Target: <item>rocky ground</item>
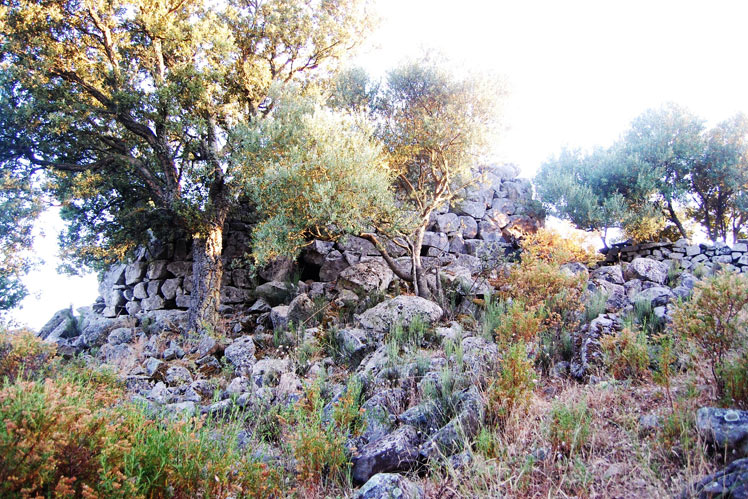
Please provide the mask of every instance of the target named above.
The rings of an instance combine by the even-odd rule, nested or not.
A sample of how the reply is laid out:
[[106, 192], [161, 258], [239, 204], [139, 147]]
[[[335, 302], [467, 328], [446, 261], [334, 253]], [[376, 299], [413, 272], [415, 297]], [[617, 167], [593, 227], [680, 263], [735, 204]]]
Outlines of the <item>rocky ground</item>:
[[[708, 385], [690, 369], [676, 369], [668, 392], [648, 374], [641, 379], [618, 379], [609, 372], [602, 346], [606, 337], [616, 337], [638, 313], [667, 333], [674, 302], [689, 297], [699, 277], [654, 259], [638, 258], [629, 263], [589, 268], [579, 263], [565, 264], [564, 273], [585, 276], [587, 314], [570, 337], [567, 358], [557, 358], [548, 369], [536, 369], [524, 409], [499, 422], [489, 417], [489, 388], [500, 379], [499, 361], [508, 357], [504, 346], [497, 345], [486, 303], [501, 264], [488, 269], [442, 270], [441, 280], [448, 292], [439, 303], [410, 295], [376, 257], [345, 268], [334, 283], [272, 280], [253, 289], [251, 305], [198, 335], [185, 330], [186, 311], [155, 310], [107, 318], [92, 310], [60, 311], [37, 335], [59, 344], [58, 355], [84, 358], [88, 363], [113, 367], [127, 388], [129, 400], [141, 404], [154, 419], [180, 419], [198, 415], [214, 420], [239, 418], [243, 426], [235, 445], [283, 473], [286, 493], [303, 496], [410, 497], [582, 496], [615, 497], [675, 495], [713, 497], [730, 489], [725, 497], [748, 497], [748, 412], [720, 408]], [[338, 428], [344, 455], [342, 479], [333, 479], [329, 463], [317, 467], [319, 476], [309, 475], [308, 455], [301, 456], [291, 437], [290, 412], [315, 404], [322, 427]]]

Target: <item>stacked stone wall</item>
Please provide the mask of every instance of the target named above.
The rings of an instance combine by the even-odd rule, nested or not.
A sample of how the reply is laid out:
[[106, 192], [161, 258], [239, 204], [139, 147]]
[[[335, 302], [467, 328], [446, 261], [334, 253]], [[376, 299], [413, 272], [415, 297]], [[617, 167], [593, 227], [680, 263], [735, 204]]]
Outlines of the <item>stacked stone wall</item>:
[[630, 262], [636, 258], [648, 258], [670, 264], [691, 272], [700, 267], [706, 271], [713, 271], [719, 269], [726, 269], [739, 272], [748, 273], [748, 239], [741, 239], [733, 245], [729, 245], [722, 242], [710, 243], [692, 243], [685, 239], [681, 239], [675, 242], [658, 242], [639, 244], [627, 244], [615, 245], [605, 252], [606, 256], [604, 264], [610, 265], [622, 262]]
[[[459, 201], [434, 213], [425, 235], [422, 255], [425, 266], [458, 264], [473, 270], [480, 264], [479, 259], [511, 250], [520, 234], [537, 229], [540, 223], [526, 212], [526, 201], [533, 199], [530, 180], [517, 178], [517, 169], [510, 165], [488, 167], [482, 174], [482, 181]], [[224, 272], [221, 291], [222, 311], [227, 312], [249, 305], [254, 297], [253, 290], [263, 282], [288, 280], [294, 275], [321, 288], [336, 281], [340, 273], [352, 265], [381, 256], [370, 240], [349, 236], [338, 241], [314, 241], [296, 262], [281, 259], [253, 275], [242, 260], [250, 249], [251, 224], [244, 220], [230, 220], [224, 235]], [[189, 308], [192, 283], [192, 254], [190, 240], [166, 244], [155, 244], [139, 253], [133, 261], [116, 265], [103, 275], [99, 290], [100, 296], [94, 306], [95, 311], [107, 317], [112, 317], [166, 309], [185, 309]], [[404, 249], [390, 241], [387, 245], [393, 257], [398, 258], [404, 267], [410, 265]]]

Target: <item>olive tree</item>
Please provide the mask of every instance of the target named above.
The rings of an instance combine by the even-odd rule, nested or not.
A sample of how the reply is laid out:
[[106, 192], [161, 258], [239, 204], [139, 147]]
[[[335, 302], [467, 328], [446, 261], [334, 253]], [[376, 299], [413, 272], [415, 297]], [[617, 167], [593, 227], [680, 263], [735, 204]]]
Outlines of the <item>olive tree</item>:
[[263, 120], [273, 105], [267, 96], [273, 82], [288, 82], [321, 71], [351, 48], [366, 27], [367, 17], [362, 0], [228, 0], [216, 3], [206, 0], [85, 0], [77, 2], [58, 0], [4, 0], [0, 9], [0, 55], [3, 113], [0, 117], [0, 170], [18, 172], [27, 167], [32, 175], [44, 172], [49, 190], [65, 205], [63, 214], [71, 223], [65, 239], [66, 250], [78, 264], [101, 265], [120, 259], [150, 237], [167, 237], [175, 231], [193, 237], [193, 287], [189, 317], [192, 329], [215, 320], [220, 299], [222, 240], [224, 225], [244, 186], [240, 180], [247, 165], [234, 160], [236, 125]]

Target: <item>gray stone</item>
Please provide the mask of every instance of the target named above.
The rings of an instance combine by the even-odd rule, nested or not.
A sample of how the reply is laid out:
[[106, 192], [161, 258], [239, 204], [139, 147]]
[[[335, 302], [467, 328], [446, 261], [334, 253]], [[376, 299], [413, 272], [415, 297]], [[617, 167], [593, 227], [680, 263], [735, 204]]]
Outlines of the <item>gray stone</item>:
[[472, 217], [468, 216], [460, 216], [459, 219], [459, 231], [464, 239], [469, 239], [476, 238], [478, 234], [478, 224], [476, 220]]
[[231, 364], [235, 366], [240, 373], [249, 373], [255, 362], [255, 344], [250, 336], [244, 336], [234, 340], [234, 342], [225, 349], [224, 354], [226, 358]]
[[460, 228], [460, 219], [457, 214], [453, 213], [447, 213], [442, 215], [438, 215], [436, 218], [436, 225], [438, 232], [446, 233], [457, 232]]
[[743, 411], [732, 409], [725, 409], [709, 407], [702, 407], [697, 412], [696, 425], [698, 431], [706, 441], [715, 446], [720, 453], [726, 452], [733, 457], [741, 458], [748, 457], [748, 411]]
[[134, 286], [133, 291], [134, 298], [139, 299], [143, 299], [148, 298], [148, 293], [147, 289], [148, 284], [145, 282], [140, 282]]
[[137, 322], [135, 318], [128, 316], [122, 316], [114, 318], [105, 318], [91, 312], [84, 312], [79, 322], [79, 328], [81, 332], [82, 343], [89, 348], [103, 345], [107, 340], [109, 334], [112, 330], [123, 327], [130, 328], [135, 327]]
[[319, 275], [320, 281], [327, 282], [335, 281], [338, 277], [340, 273], [350, 265], [343, 255], [338, 250], [332, 250], [325, 258], [320, 269]]
[[165, 305], [165, 301], [162, 297], [158, 295], [154, 295], [143, 300], [141, 300], [141, 307], [144, 311], [148, 311], [159, 310], [164, 309]]
[[320, 266], [323, 264], [326, 257], [334, 248], [334, 242], [328, 241], [323, 241], [315, 239], [310, 245], [305, 248], [302, 257], [305, 262]]
[[485, 214], [486, 210], [486, 206], [484, 202], [462, 201], [454, 210], [457, 214], [462, 215], [467, 215], [472, 217], [476, 219], [481, 219]]
[[129, 286], [141, 281], [145, 275], [147, 264], [144, 262], [134, 262], [127, 265], [125, 271], [125, 284]]
[[272, 308], [265, 299], [259, 297], [248, 310], [249, 313], [254, 314], [259, 314], [269, 312]]
[[394, 473], [378, 473], [370, 478], [361, 488], [354, 497], [356, 499], [419, 499], [425, 497], [423, 489], [419, 486], [402, 475]]
[[290, 295], [290, 291], [284, 282], [274, 281], [270, 281], [255, 288], [254, 294], [259, 298], [263, 298], [271, 305], [278, 305], [286, 301]]
[[256, 362], [252, 369], [251, 378], [257, 387], [269, 386], [274, 386], [279, 382], [281, 375], [287, 372], [292, 368], [288, 359], [281, 359], [265, 358]]
[[177, 277], [186, 277], [192, 274], [193, 263], [186, 261], [176, 261], [174, 262], [169, 262], [166, 267], [168, 272]]
[[592, 279], [597, 279], [607, 281], [619, 285], [624, 285], [624, 277], [620, 265], [612, 265], [610, 266], [603, 266], [591, 272], [590, 277]]
[[153, 310], [144, 313], [140, 320], [144, 323], [149, 323], [148, 330], [148, 334], [158, 334], [165, 331], [182, 333], [187, 331], [188, 319], [188, 312], [180, 310]]
[[67, 308], [58, 311], [53, 316], [39, 331], [37, 334], [38, 337], [50, 341], [55, 341], [59, 339], [76, 337], [79, 334], [77, 322], [73, 314], [72, 308]]
[[279, 305], [272, 308], [270, 312], [270, 320], [272, 324], [274, 330], [282, 330], [287, 328], [289, 324], [289, 305]]
[[631, 301], [635, 303], [642, 301], [650, 303], [653, 308], [665, 305], [675, 298], [675, 295], [671, 289], [664, 286], [654, 286], [643, 290], [636, 294]]
[[98, 290], [100, 296], [106, 297], [107, 293], [117, 285], [125, 285], [125, 276], [126, 264], [116, 264], [111, 267], [101, 275]]
[[386, 264], [379, 260], [368, 260], [370, 261], [361, 262], [347, 268], [340, 273], [338, 277], [337, 288], [340, 290], [348, 289], [354, 291], [359, 290], [368, 294], [377, 291], [382, 291], [386, 290], [394, 278], [394, 274]]
[[479, 232], [478, 237], [482, 240], [488, 242], [505, 242], [503, 235], [502, 228], [498, 226], [498, 225], [491, 221], [481, 221], [479, 224]]
[[636, 279], [653, 282], [659, 284], [665, 284], [668, 274], [668, 268], [667, 264], [647, 258], [636, 258], [624, 269], [624, 276], [625, 280]]
[[449, 252], [455, 254], [464, 254], [466, 251], [466, 246], [463, 237], [458, 233], [452, 237], [449, 247]]
[[376, 332], [387, 332], [393, 324], [399, 323], [404, 327], [408, 327], [415, 317], [419, 316], [429, 323], [433, 323], [439, 320], [443, 314], [443, 310], [436, 303], [419, 297], [402, 295], [385, 301], [366, 311], [358, 317], [360, 323], [366, 329], [370, 329]]
[[734, 461], [723, 469], [704, 478], [690, 487], [681, 494], [681, 499], [691, 499], [695, 498], [702, 499], [722, 498], [727, 499], [748, 499], [748, 458], [742, 458]]
[[171, 386], [174, 386], [191, 383], [193, 380], [189, 370], [182, 366], [173, 365], [169, 367], [166, 371], [164, 379], [167, 384]]
[[685, 248], [686, 250], [686, 256], [695, 256], [700, 254], [701, 253], [701, 249], [699, 245], [690, 245]]
[[168, 274], [167, 266], [169, 262], [162, 260], [156, 260], [149, 263], [148, 266], [146, 276], [149, 280], [153, 280], [162, 279], [166, 278]]
[[365, 483], [374, 475], [378, 473], [410, 469], [418, 463], [418, 449], [419, 439], [416, 430], [411, 426], [403, 426], [394, 432], [376, 441], [370, 443], [359, 450], [358, 455], [353, 457], [352, 478], [359, 483]]
[[164, 298], [168, 300], [174, 300], [180, 287], [182, 282], [182, 278], [174, 278], [166, 279], [161, 287], [161, 292]]

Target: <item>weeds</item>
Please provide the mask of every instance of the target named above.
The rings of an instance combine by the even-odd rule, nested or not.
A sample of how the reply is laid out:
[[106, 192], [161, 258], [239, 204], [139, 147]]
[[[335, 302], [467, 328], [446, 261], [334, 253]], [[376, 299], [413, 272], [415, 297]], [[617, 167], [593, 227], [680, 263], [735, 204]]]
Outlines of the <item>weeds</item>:
[[558, 402], [554, 404], [549, 415], [547, 430], [550, 443], [553, 451], [568, 457], [573, 457], [588, 445], [590, 436], [590, 426], [592, 417], [586, 401], [566, 405]]

